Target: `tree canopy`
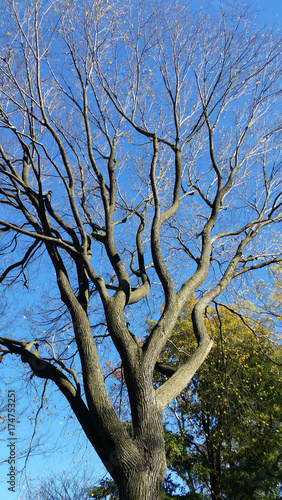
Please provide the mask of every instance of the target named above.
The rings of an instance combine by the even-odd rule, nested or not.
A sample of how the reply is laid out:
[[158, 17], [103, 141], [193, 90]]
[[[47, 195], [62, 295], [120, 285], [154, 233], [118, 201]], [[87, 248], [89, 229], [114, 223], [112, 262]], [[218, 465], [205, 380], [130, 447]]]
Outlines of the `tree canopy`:
[[[9, 330], [0, 339], [4, 361], [13, 354], [29, 366], [33, 375], [56, 385], [69, 404], [89, 441], [116, 482], [122, 500], [160, 498], [166, 467], [162, 414], [164, 409], [187, 385], [210, 351], [212, 344], [205, 322], [205, 310], [212, 301], [249, 272], [262, 269], [281, 260], [279, 232], [282, 212], [281, 197], [281, 36], [275, 32], [257, 29], [253, 21], [253, 12], [243, 3], [219, 8], [216, 20], [206, 12], [194, 15], [186, 2], [107, 0], [86, 1], [42, 0], [19, 2], [8, 0], [1, 5], [0, 90], [0, 185], [1, 281], [7, 293], [20, 283], [27, 299], [41, 272], [42, 282], [37, 291], [37, 300], [50, 327], [15, 335]], [[191, 312], [195, 341], [193, 352], [177, 371], [157, 388], [153, 386], [154, 368], [187, 300], [195, 295], [197, 299]], [[120, 361], [129, 399], [133, 436], [125, 429], [107, 390], [101, 366], [104, 360], [98, 351], [102, 336]], [[147, 337], [144, 319], [148, 312], [155, 318], [162, 304], [162, 309], [152, 330]], [[44, 298], [46, 288], [58, 305]]]

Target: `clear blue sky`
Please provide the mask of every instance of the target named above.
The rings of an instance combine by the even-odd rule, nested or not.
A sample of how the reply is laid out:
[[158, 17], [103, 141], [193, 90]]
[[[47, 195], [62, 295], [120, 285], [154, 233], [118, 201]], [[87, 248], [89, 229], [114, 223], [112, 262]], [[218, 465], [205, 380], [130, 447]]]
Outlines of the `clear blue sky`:
[[257, 0], [255, 3], [258, 7], [261, 12], [260, 16], [264, 21], [268, 23], [268, 22], [272, 23], [274, 20], [277, 24], [277, 25], [281, 26], [282, 12], [282, 4], [281, 0]]
[[[271, 23], [275, 22], [276, 24], [281, 26], [282, 12], [282, 0], [252, 0], [252, 3], [262, 23]], [[229, 0], [201, 0], [203, 1], [195, 0], [190, 0], [191, 5], [196, 9], [203, 7], [204, 8], [208, 8], [212, 10], [216, 11], [220, 3], [225, 4], [229, 3]], [[233, 4], [239, 3], [238, 0], [234, 0]]]

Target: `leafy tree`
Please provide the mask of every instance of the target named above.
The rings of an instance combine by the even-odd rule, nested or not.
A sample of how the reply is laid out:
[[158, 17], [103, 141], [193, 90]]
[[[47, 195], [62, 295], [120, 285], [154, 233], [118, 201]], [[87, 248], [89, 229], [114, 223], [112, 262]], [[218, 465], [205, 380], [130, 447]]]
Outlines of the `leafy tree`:
[[[253, 321], [248, 328], [246, 319], [234, 314], [228, 309], [220, 308], [220, 312], [214, 309], [208, 315], [208, 329], [214, 340], [214, 344], [209, 357], [197, 372], [188, 386], [177, 399], [177, 403], [170, 407], [176, 419], [179, 432], [166, 431], [168, 465], [187, 485], [190, 492], [199, 494], [195, 498], [206, 498], [207, 491], [211, 500], [259, 498], [272, 499], [281, 497], [282, 475], [282, 421], [281, 417], [282, 405], [281, 389], [282, 373], [282, 354], [280, 344], [272, 343], [268, 332]], [[189, 308], [182, 313], [169, 343], [164, 353], [164, 362], [177, 365], [183, 363], [185, 358], [190, 355], [193, 336]]]
[[119, 500], [119, 495], [118, 490], [116, 485], [112, 480], [108, 479], [102, 479], [99, 485], [91, 489], [90, 493], [90, 497], [101, 500]]
[[[50, 327], [41, 332], [12, 336], [10, 331], [0, 339], [4, 361], [11, 353], [31, 368], [32, 375], [54, 383], [70, 405], [86, 436], [117, 484], [121, 500], [160, 499], [166, 466], [162, 413], [164, 409], [187, 385], [210, 351], [212, 342], [205, 325], [204, 314], [209, 303], [223, 292], [232, 280], [281, 260], [281, 250], [276, 236], [281, 218], [281, 126], [277, 112], [281, 95], [281, 41], [275, 33], [258, 31], [251, 20], [253, 14], [244, 4], [219, 10], [216, 21], [204, 13], [195, 18], [185, 2], [108, 0], [75, 1], [55, 0], [24, 2], [7, 1], [1, 5], [0, 93], [0, 189], [1, 281], [9, 288], [20, 282], [28, 300], [38, 282], [38, 268], [44, 283], [38, 289], [37, 300]], [[153, 373], [158, 359], [187, 300], [196, 293], [197, 299], [191, 314], [196, 342], [193, 353], [173, 375], [157, 388], [153, 386]], [[101, 368], [104, 358], [98, 351], [102, 336], [120, 361], [127, 390], [132, 421], [133, 439], [124, 426], [108, 393]], [[153, 316], [156, 303], [164, 305], [160, 316], [147, 339], [141, 309], [149, 306]], [[44, 296], [45, 288], [60, 304], [58, 311]], [[131, 317], [140, 323], [130, 328]]]

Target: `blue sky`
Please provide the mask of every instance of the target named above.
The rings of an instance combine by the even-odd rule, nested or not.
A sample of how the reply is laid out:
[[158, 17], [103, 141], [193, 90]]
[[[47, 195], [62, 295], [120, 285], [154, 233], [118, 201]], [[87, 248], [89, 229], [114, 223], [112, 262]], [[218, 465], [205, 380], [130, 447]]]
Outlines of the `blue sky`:
[[277, 25], [281, 25], [282, 9], [282, 2], [279, 0], [270, 0], [266, 1], [262, 0], [257, 0], [256, 4], [261, 12], [260, 16], [264, 21], [272, 23], [274, 20]]
[[[70, 475], [82, 474], [85, 463], [87, 462], [88, 471], [92, 484], [102, 476], [105, 471], [94, 451], [86, 447], [86, 443], [81, 432], [72, 418], [68, 417], [69, 413], [67, 406], [63, 407], [65, 403], [56, 405], [57, 395], [53, 392], [49, 404], [49, 409], [42, 413], [42, 423], [38, 421], [38, 433], [35, 438], [36, 448], [38, 452], [31, 456], [26, 471], [27, 476], [31, 477], [35, 480], [53, 472], [57, 474], [61, 471]], [[21, 379], [24, 375], [16, 364], [10, 368], [1, 367], [1, 375], [7, 384], [2, 390], [3, 396], [2, 407], [6, 405], [7, 395], [7, 389], [15, 389], [18, 403], [17, 410], [17, 426], [16, 431], [18, 451], [26, 449], [33, 433], [30, 410], [36, 413], [40, 401], [36, 389], [36, 382], [32, 383], [30, 391], [30, 401], [26, 402], [22, 396], [21, 389]], [[281, 26], [282, 12], [282, 0], [259, 0], [253, 4], [257, 6], [258, 15], [261, 24], [274, 22], [277, 26]], [[7, 463], [1, 463], [8, 458], [7, 438], [8, 434], [7, 428], [1, 432], [0, 462], [1, 496], [1, 500], [15, 500], [23, 497], [21, 492], [17, 491], [15, 495], [7, 490], [7, 477], [8, 467]], [[208, 4], [210, 9], [216, 9], [219, 0], [202, 1], [204, 9]], [[25, 328], [25, 318], [18, 318], [19, 327]], [[24, 460], [18, 460], [18, 468], [24, 467]], [[12, 320], [16, 314], [16, 309], [10, 312]], [[191, 1], [198, 8], [200, 4], [198, 0]], [[21, 484], [24, 480], [24, 475], [18, 475]], [[55, 391], [50, 384], [48, 391]], [[33, 398], [37, 398], [33, 404]], [[50, 406], [55, 405], [52, 410]], [[36, 294], [34, 302], [36, 303]]]
[[[281, 24], [282, 10], [282, 2], [279, 0], [256, 0], [252, 2], [254, 9], [257, 13], [260, 21], [263, 23], [271, 23], [271, 25], [274, 21], [277, 25]], [[191, 5], [196, 8], [200, 8], [201, 6], [204, 8], [208, 7], [215, 12], [218, 7], [222, 2], [222, 4], [229, 3], [228, 0], [204, 0], [200, 2], [197, 0], [191, 0]], [[234, 4], [235, 6], [238, 0], [234, 0]]]

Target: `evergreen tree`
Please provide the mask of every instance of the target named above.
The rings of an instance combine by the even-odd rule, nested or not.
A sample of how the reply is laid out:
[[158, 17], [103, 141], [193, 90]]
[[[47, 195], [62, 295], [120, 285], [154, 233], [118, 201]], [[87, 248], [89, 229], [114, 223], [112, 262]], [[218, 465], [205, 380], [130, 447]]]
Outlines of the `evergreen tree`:
[[[247, 326], [245, 319], [223, 308], [212, 310], [206, 319], [207, 327], [214, 340], [214, 345], [207, 361], [198, 371], [187, 387], [170, 407], [178, 426], [177, 432], [166, 431], [166, 447], [169, 466], [186, 484], [190, 494], [182, 498], [202, 498], [238, 500], [254, 498], [275, 499], [281, 498], [282, 470], [282, 433], [281, 416], [282, 404], [281, 389], [282, 373], [281, 369], [282, 355], [281, 346], [271, 340], [270, 334], [264, 328], [252, 325]], [[188, 306], [180, 315], [172, 338], [163, 353], [162, 363], [179, 366], [189, 357], [193, 344], [192, 328]]]

